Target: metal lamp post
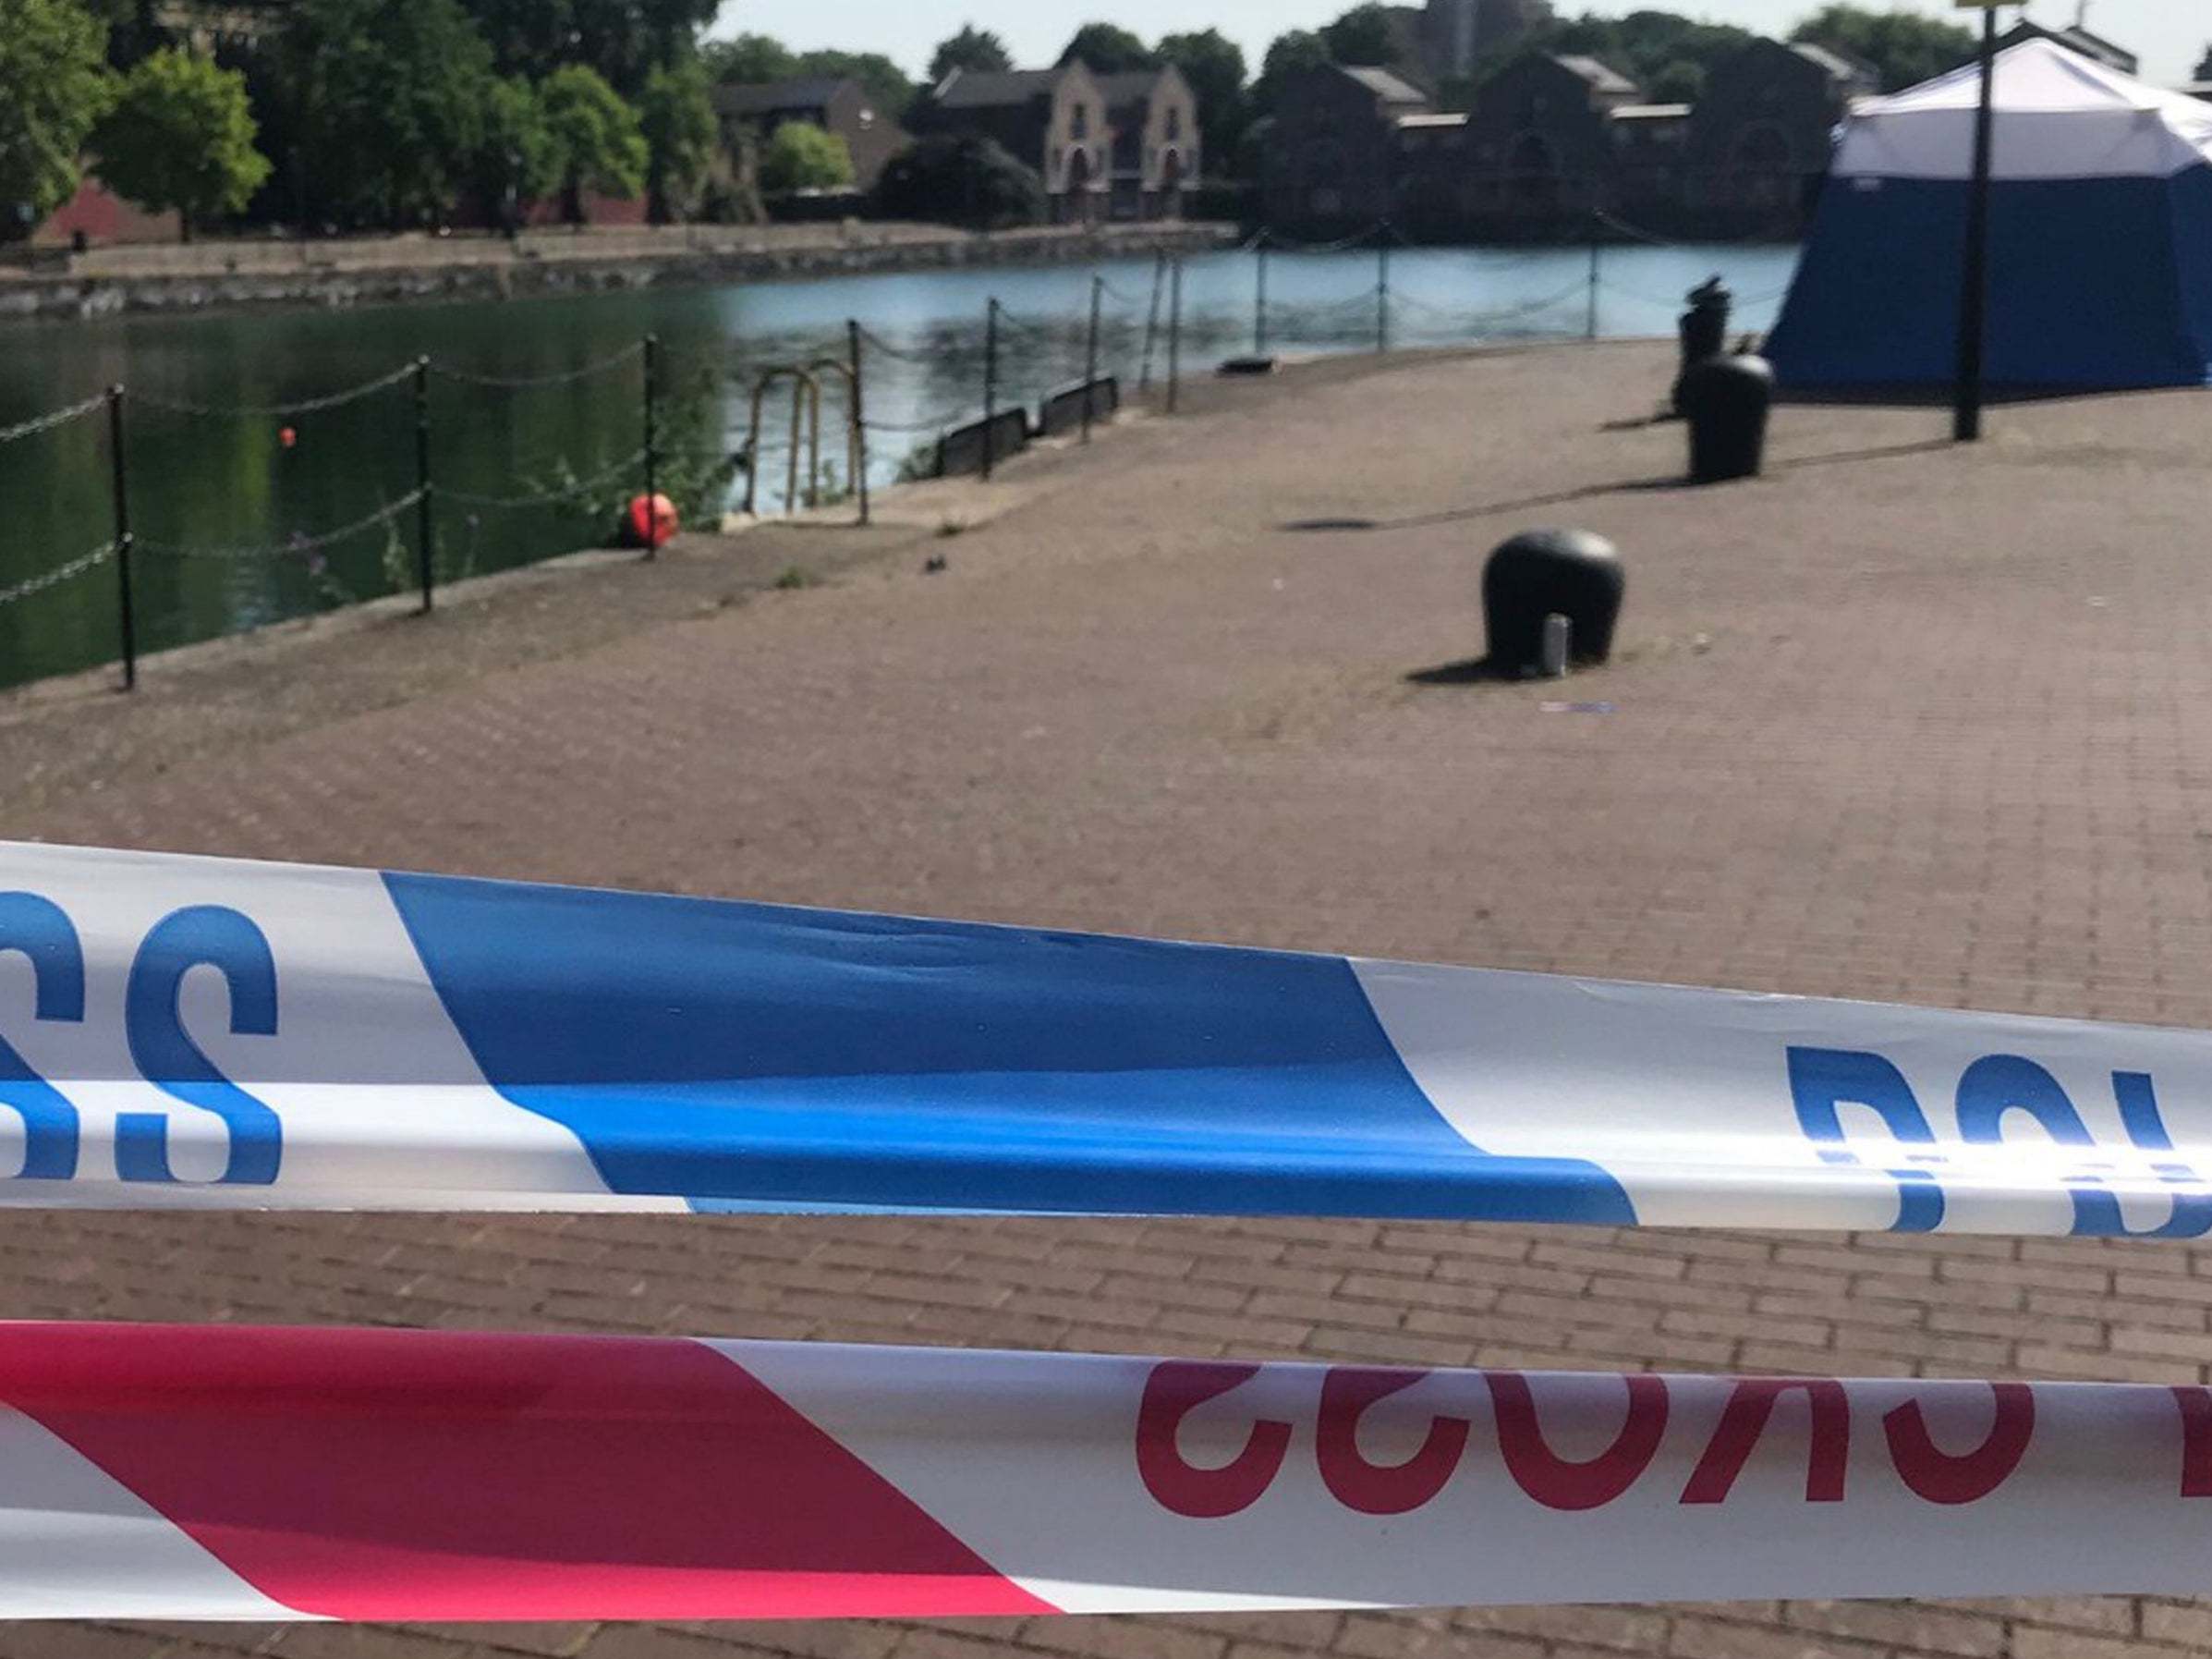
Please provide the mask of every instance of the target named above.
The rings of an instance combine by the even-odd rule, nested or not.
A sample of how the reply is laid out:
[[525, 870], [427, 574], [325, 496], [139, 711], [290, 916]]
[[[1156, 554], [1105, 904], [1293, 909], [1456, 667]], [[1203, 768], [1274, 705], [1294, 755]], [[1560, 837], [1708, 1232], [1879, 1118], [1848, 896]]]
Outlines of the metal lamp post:
[[1995, 72], [1999, 7], [2006, 0], [1957, 0], [1961, 8], [1981, 10], [1983, 18], [1979, 67], [1979, 92], [1975, 129], [1973, 165], [1966, 220], [1958, 335], [1958, 362], [1954, 401], [1954, 440], [1972, 443], [1982, 437], [1989, 283], [1988, 264]]

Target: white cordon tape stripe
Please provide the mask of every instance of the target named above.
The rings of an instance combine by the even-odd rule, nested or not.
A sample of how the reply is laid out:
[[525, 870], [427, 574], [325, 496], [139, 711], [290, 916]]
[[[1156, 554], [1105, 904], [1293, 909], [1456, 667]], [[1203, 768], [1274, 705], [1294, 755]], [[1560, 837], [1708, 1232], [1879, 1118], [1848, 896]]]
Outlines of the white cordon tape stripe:
[[662, 897], [143, 854], [0, 844], [0, 1203], [264, 1207], [801, 1209], [1324, 1215], [2195, 1238], [2212, 1231], [2212, 1037], [2202, 1032], [1575, 980]]
[[335, 1330], [0, 1324], [0, 1616], [397, 1620], [884, 1616], [1584, 1602], [2200, 1592], [2212, 1543], [2212, 1393], [2196, 1386], [1699, 1378], [1364, 1369], [759, 1342]]

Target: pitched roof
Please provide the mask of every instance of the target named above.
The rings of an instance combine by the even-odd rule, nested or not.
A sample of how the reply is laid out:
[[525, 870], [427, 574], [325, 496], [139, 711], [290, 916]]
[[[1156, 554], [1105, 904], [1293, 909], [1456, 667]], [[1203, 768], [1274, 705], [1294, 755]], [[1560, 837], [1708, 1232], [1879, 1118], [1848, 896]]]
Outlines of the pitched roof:
[[1811, 42], [1788, 42], [1789, 50], [1823, 70], [1832, 79], [1872, 79], [1872, 73], [1868, 67], [1829, 47]]
[[1394, 104], [1425, 104], [1428, 101], [1422, 91], [1389, 69], [1377, 67], [1356, 66], [1334, 66], [1344, 75], [1352, 79], [1379, 97]]
[[1108, 106], [1118, 106], [1148, 100], [1165, 72], [1162, 68], [1148, 68], [1107, 74], [1092, 73]]
[[1554, 62], [1590, 83], [1594, 90], [1606, 93], [1635, 94], [1639, 91], [1635, 83], [1596, 57], [1586, 55], [1550, 54]]
[[972, 71], [956, 68], [940, 83], [933, 95], [940, 108], [975, 108], [1022, 104], [1048, 93], [1061, 72], [1060, 68], [1004, 71]]
[[846, 77], [818, 77], [770, 82], [725, 84], [714, 87], [711, 99], [719, 114], [736, 116], [758, 116], [786, 110], [823, 108], [847, 82]]

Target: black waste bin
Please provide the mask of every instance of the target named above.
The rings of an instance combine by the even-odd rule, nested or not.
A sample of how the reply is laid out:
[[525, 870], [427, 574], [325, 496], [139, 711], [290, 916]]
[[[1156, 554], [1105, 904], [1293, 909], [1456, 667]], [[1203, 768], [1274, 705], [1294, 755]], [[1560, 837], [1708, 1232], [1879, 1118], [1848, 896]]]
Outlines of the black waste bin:
[[1684, 412], [1683, 396], [1688, 374], [1695, 365], [1725, 354], [1727, 335], [1732, 312], [1732, 296], [1718, 274], [1687, 294], [1688, 310], [1679, 318], [1680, 355], [1678, 372], [1671, 394], [1671, 407], [1678, 415]]
[[1690, 428], [1690, 480], [1695, 483], [1708, 483], [1756, 476], [1761, 471], [1774, 385], [1774, 371], [1765, 360], [1752, 356], [1720, 357], [1693, 367], [1685, 380], [1683, 409]]
[[1569, 618], [1571, 659], [1579, 664], [1602, 663], [1610, 654], [1624, 591], [1624, 574], [1613, 544], [1595, 533], [1575, 530], [1540, 530], [1519, 534], [1494, 550], [1484, 567], [1483, 596], [1489, 663], [1494, 671], [1509, 676], [1530, 675], [1541, 667], [1545, 617], [1555, 613]]

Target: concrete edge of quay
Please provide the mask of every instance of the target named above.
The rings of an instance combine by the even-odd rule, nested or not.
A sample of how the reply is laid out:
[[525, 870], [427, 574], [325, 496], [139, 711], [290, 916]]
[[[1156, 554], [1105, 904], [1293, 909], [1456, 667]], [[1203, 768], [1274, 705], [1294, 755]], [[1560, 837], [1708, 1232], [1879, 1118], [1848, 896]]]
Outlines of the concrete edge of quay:
[[300, 243], [298, 264], [239, 259], [240, 252], [266, 253], [262, 247], [202, 244], [207, 257], [189, 269], [0, 275], [0, 319], [91, 320], [122, 313], [513, 299], [640, 288], [669, 284], [788, 279], [936, 269], [1070, 262], [1167, 252], [1201, 252], [1234, 245], [1237, 231], [1231, 224], [1176, 222], [1008, 232], [944, 231], [936, 235], [885, 235], [883, 226], [824, 226], [821, 238], [780, 242], [739, 232], [669, 246], [592, 247], [588, 238], [573, 244], [409, 241], [401, 258], [343, 258], [344, 251]]

